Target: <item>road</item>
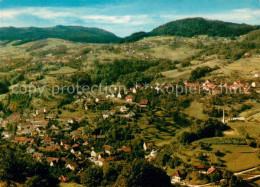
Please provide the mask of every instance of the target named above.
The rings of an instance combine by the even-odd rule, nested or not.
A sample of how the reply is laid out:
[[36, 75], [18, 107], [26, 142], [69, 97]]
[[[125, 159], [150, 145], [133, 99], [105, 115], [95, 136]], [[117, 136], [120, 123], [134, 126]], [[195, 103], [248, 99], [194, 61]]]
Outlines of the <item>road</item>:
[[[195, 185], [187, 184], [189, 183], [182, 181], [184, 182], [179, 183], [182, 185], [184, 185], [190, 187], [201, 187], [214, 186], [214, 183], [210, 183], [202, 185]], [[254, 167], [246, 170], [244, 170], [234, 173], [235, 176], [243, 175], [245, 173], [259, 169], [257, 168], [259, 167]], [[243, 180], [251, 180], [255, 179], [260, 178], [260, 175], [254, 175], [256, 176], [252, 176], [245, 179]]]

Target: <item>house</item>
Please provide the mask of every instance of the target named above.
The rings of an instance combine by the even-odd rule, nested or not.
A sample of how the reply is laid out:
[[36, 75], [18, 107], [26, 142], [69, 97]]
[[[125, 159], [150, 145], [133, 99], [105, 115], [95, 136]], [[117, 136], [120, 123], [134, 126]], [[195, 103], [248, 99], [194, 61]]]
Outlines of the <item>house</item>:
[[150, 157], [156, 158], [158, 153], [158, 151], [153, 149], [150, 154]]
[[65, 183], [66, 182], [68, 182], [68, 178], [63, 176], [62, 174], [59, 178], [59, 182], [60, 181]]
[[103, 165], [105, 161], [105, 159], [103, 158], [99, 158], [97, 162], [97, 163], [100, 167], [103, 166]]
[[109, 112], [111, 116], [114, 116], [116, 114], [116, 110], [115, 109], [111, 109]]
[[76, 144], [76, 143], [72, 145], [72, 148], [77, 149], [79, 148], [79, 144]]
[[26, 149], [26, 153], [31, 154], [35, 152], [35, 149], [31, 147], [29, 147]]
[[92, 156], [90, 157], [97, 158], [97, 154], [93, 149], [90, 154]]
[[251, 85], [254, 89], [255, 88], [257, 87], [257, 83], [256, 82], [252, 82]]
[[130, 92], [135, 93], [133, 94], [137, 93], [137, 89], [135, 88], [130, 88]]
[[89, 145], [88, 141], [87, 141], [83, 143], [83, 146], [88, 146]]
[[173, 184], [181, 182], [181, 180], [184, 180], [185, 179], [187, 174], [186, 173], [184, 170], [179, 170], [175, 171], [171, 180], [172, 185]]
[[104, 99], [102, 96], [98, 96], [95, 98], [95, 102], [98, 103], [101, 101], [105, 100]]
[[59, 146], [47, 146], [47, 147], [42, 149], [42, 151], [47, 152], [52, 152], [57, 150], [61, 151], [61, 147]]
[[27, 130], [30, 130], [31, 126], [32, 128], [32, 123], [30, 121], [26, 121], [28, 122], [18, 124], [17, 127], [17, 131], [20, 132]]
[[122, 97], [121, 93], [120, 92], [117, 94], [117, 98], [121, 99]]
[[184, 85], [191, 89], [195, 89], [195, 90], [199, 88], [200, 87], [199, 83], [189, 83], [186, 81], [182, 82], [184, 83]]
[[105, 119], [109, 118], [110, 114], [107, 110], [106, 112], [103, 112], [103, 119]]
[[207, 171], [207, 175], [209, 175], [215, 172], [216, 170], [217, 169], [213, 166], [211, 166]]
[[148, 100], [146, 99], [142, 99], [140, 102], [140, 107], [144, 108], [147, 107], [148, 103]]
[[79, 166], [74, 162], [69, 162], [71, 163], [67, 163], [65, 167], [73, 171]]
[[58, 164], [59, 160], [59, 158], [50, 157], [46, 157], [46, 162], [50, 164], [51, 167], [55, 166], [54, 165], [54, 164]]
[[154, 142], [144, 142], [143, 147], [145, 151], [146, 151], [153, 148], [155, 146]]
[[253, 54], [250, 52], [246, 52], [244, 55], [244, 57], [249, 57]]
[[68, 140], [62, 139], [60, 141], [60, 145], [63, 146], [69, 142]]
[[23, 144], [23, 145], [28, 143], [32, 140], [30, 138], [24, 137], [14, 137], [14, 138], [13, 142], [16, 143]]
[[66, 144], [64, 144], [64, 148], [65, 150], [69, 150], [70, 149], [70, 145]]
[[115, 157], [111, 157], [103, 158], [100, 157], [97, 162], [97, 165], [101, 166], [99, 167], [104, 166], [102, 165], [106, 162], [113, 161], [115, 160]]
[[121, 151], [126, 153], [130, 153], [131, 152], [131, 148], [129, 147], [124, 146], [120, 148], [119, 147], [118, 152], [122, 152]]
[[104, 147], [105, 154], [106, 153], [109, 155], [114, 154], [115, 150], [114, 152], [114, 148], [112, 148], [112, 147], [108, 145], [104, 145], [103, 147]]
[[129, 95], [125, 97], [125, 100], [128, 102], [133, 102], [134, 96], [133, 95]]
[[207, 171], [205, 171], [205, 165], [199, 165], [195, 168], [199, 171], [199, 173], [203, 174], [207, 174]]
[[129, 113], [124, 116], [127, 118], [131, 118], [135, 116], [135, 113], [132, 111], [129, 112]]
[[43, 144], [49, 146], [54, 145], [54, 141], [53, 143], [52, 138], [48, 137], [45, 137], [43, 141], [42, 142]]
[[260, 72], [256, 72], [255, 74], [254, 72], [254, 77], [257, 78], [259, 78], [260, 76]]
[[12, 138], [10, 137], [14, 136], [14, 132], [8, 132], [4, 131], [2, 134], [3, 137], [6, 138]]
[[120, 112], [123, 113], [127, 112], [129, 109], [125, 106], [121, 106], [120, 108]]

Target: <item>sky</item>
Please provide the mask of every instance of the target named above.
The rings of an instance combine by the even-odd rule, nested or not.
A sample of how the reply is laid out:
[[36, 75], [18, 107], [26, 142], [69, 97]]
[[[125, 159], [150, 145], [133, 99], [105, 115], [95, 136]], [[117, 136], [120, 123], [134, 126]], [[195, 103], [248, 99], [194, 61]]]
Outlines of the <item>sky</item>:
[[47, 27], [59, 25], [72, 25], [101, 28], [112, 32], [121, 37], [127, 36], [135, 32], [144, 31], [150, 31], [158, 26], [168, 22], [189, 17], [202, 17], [210, 19], [227, 21], [237, 23], [243, 23], [255, 25], [260, 24], [260, 0], [0, 0], [0, 27], [12, 26], [17, 27]]

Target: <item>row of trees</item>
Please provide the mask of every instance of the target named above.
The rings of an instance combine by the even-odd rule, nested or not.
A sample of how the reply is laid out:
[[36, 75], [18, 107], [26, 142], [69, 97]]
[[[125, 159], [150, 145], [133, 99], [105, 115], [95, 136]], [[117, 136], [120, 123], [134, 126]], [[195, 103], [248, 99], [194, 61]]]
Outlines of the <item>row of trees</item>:
[[204, 121], [200, 120], [196, 120], [192, 126], [191, 125], [191, 130], [190, 132], [186, 131], [181, 134], [178, 138], [180, 143], [181, 143], [184, 145], [188, 144], [196, 140], [209, 137], [219, 136], [223, 135], [221, 131], [228, 129], [228, 126], [224, 124], [216, 119], [212, 118], [207, 119], [209, 120]]

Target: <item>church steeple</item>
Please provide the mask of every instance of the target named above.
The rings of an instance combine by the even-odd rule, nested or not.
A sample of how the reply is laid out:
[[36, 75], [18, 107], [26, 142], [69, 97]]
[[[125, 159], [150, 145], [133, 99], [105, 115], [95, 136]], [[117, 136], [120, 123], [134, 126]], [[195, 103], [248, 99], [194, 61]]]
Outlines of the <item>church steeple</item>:
[[223, 107], [223, 114], [222, 123], [225, 124], [225, 111]]

